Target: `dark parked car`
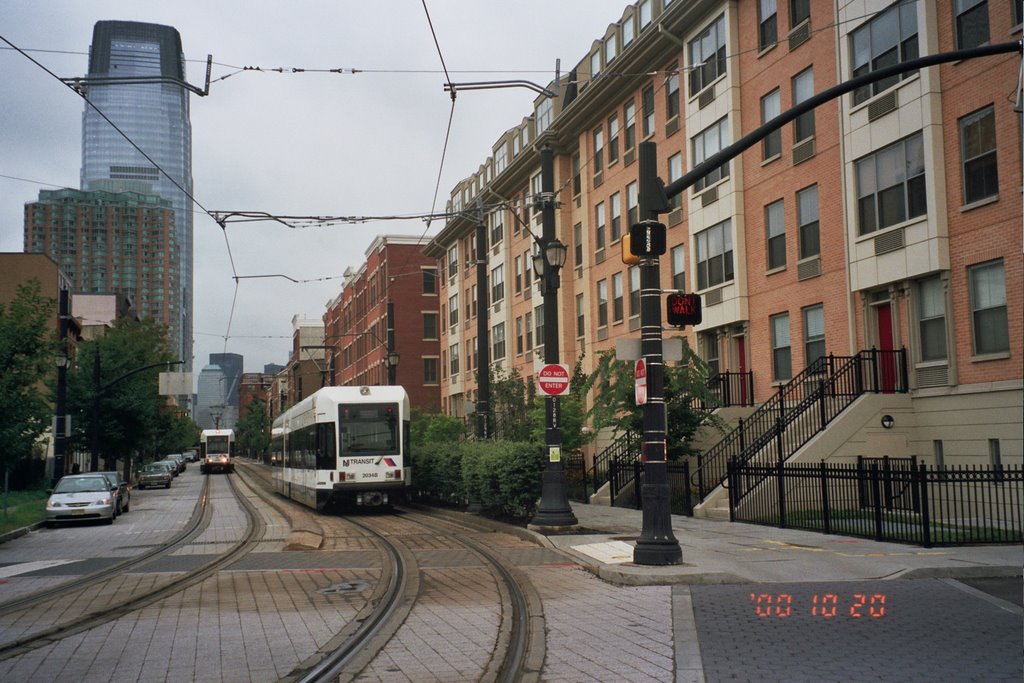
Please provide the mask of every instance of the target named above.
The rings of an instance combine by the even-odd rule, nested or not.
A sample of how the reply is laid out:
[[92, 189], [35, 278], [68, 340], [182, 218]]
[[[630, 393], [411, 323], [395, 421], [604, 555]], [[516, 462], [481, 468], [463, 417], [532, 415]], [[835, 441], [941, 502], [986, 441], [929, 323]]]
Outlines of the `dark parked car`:
[[169, 467], [170, 463], [151, 463], [143, 467], [140, 472], [137, 487], [141, 489], [157, 486], [165, 488], [170, 488], [173, 477]]
[[178, 453], [174, 454], [165, 455], [164, 460], [168, 461], [172, 461], [176, 463], [178, 468], [178, 472], [180, 473], [185, 471], [187, 467], [187, 462], [183, 454]]
[[106, 477], [98, 473], [64, 475], [52, 491], [46, 505], [45, 520], [47, 526], [52, 527], [58, 522], [71, 521], [100, 520], [108, 524], [113, 523], [116, 512], [115, 496], [111, 492], [111, 483]]
[[156, 464], [162, 464], [166, 466], [171, 472], [174, 477], [178, 476], [180, 472], [180, 465], [177, 460], [167, 459], [156, 461], [155, 465]]
[[112, 485], [111, 492], [115, 495], [116, 501], [116, 514], [119, 515], [130, 511], [131, 493], [130, 486], [125, 482], [120, 473], [113, 471], [106, 471], [98, 473], [105, 476]]

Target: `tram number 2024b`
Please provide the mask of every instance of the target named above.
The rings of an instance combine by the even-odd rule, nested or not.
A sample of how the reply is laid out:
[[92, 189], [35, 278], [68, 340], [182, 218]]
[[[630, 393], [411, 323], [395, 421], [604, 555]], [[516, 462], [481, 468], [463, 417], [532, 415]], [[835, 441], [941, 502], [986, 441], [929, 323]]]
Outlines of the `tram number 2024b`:
[[849, 597], [831, 593], [816, 594], [795, 598], [793, 594], [783, 593], [775, 594], [750, 592], [749, 597], [755, 615], [759, 618], [786, 618], [803, 614], [814, 618], [831, 619], [843, 617], [857, 619], [865, 618], [878, 619], [886, 616], [886, 595], [882, 593], [869, 594], [865, 593], [856, 593]]

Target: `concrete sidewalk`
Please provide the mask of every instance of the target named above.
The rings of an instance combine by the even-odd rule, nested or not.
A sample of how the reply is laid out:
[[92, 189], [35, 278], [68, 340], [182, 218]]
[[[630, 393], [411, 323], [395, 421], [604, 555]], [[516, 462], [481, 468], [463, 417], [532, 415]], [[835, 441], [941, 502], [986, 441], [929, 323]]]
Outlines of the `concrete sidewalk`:
[[539, 543], [567, 552], [581, 565], [607, 581], [627, 585], [706, 584], [875, 580], [879, 579], [1009, 577], [1022, 575], [1024, 548], [1019, 544], [927, 548], [794, 530], [672, 515], [672, 530], [682, 549], [682, 564], [664, 567], [635, 565], [631, 554], [643, 527], [642, 511], [622, 508], [573, 503], [572, 508], [583, 534], [545, 534], [527, 530]]

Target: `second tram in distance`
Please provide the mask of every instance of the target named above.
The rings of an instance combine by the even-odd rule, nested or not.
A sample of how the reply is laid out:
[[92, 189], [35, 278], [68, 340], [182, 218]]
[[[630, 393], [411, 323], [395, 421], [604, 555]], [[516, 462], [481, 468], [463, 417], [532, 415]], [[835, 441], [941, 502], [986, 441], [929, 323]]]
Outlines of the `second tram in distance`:
[[280, 493], [307, 506], [322, 510], [330, 505], [382, 506], [402, 502], [411, 481], [411, 464], [408, 456], [410, 403], [406, 391], [399, 386], [323, 387], [275, 419], [272, 432], [271, 458], [276, 489]]

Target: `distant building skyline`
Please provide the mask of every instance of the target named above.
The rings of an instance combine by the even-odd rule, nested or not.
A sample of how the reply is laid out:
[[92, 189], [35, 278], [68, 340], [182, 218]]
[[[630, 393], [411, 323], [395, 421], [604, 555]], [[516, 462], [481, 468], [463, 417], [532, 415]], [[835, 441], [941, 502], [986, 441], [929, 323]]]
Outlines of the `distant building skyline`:
[[[89, 55], [89, 69], [85, 85], [86, 104], [82, 120], [82, 151], [81, 186], [82, 190], [134, 191], [158, 195], [170, 201], [173, 211], [176, 249], [177, 292], [166, 292], [173, 314], [170, 324], [174, 350], [185, 362], [185, 371], [191, 371], [193, 364], [193, 241], [191, 147], [191, 128], [189, 110], [189, 91], [185, 86], [185, 66], [180, 35], [174, 27], [127, 21], [100, 21], [95, 24]], [[99, 112], [109, 118], [121, 131], [115, 130]], [[144, 151], [144, 156], [124, 136]]]

